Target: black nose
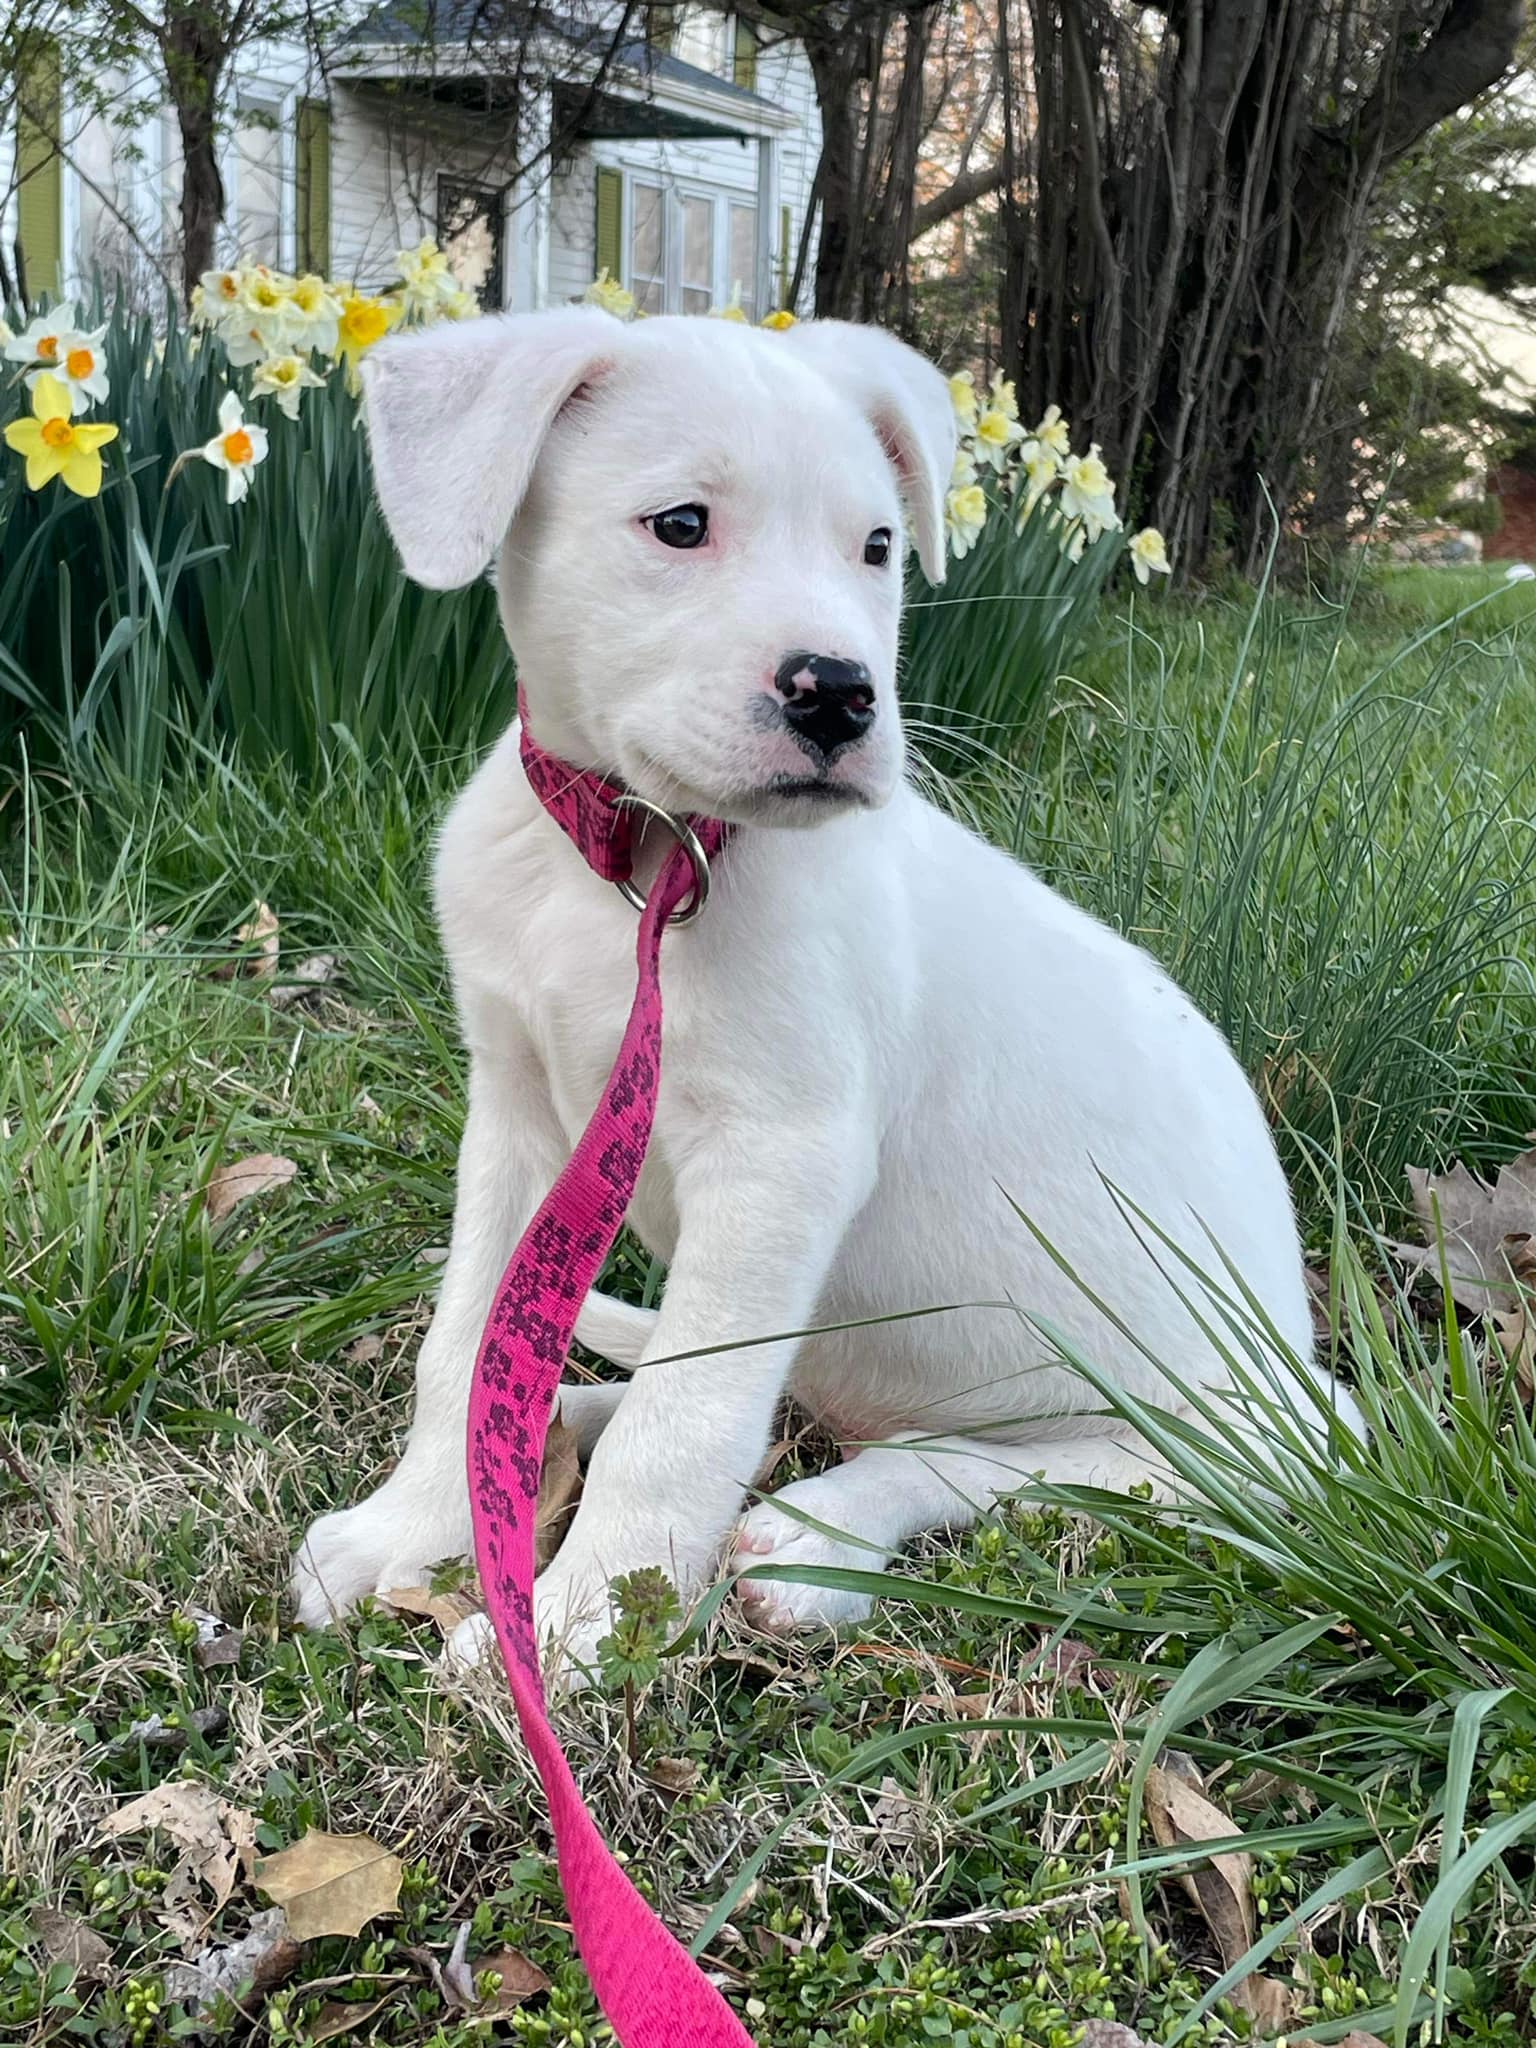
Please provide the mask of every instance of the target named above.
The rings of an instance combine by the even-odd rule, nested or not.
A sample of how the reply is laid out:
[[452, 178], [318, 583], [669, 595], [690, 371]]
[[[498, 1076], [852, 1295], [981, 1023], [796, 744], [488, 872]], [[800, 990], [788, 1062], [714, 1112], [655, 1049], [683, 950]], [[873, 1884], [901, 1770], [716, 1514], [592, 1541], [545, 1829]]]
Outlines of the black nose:
[[862, 737], [875, 720], [874, 691], [867, 666], [859, 662], [825, 654], [793, 652], [782, 661], [776, 673], [776, 686], [785, 698], [784, 718], [806, 751], [828, 757]]

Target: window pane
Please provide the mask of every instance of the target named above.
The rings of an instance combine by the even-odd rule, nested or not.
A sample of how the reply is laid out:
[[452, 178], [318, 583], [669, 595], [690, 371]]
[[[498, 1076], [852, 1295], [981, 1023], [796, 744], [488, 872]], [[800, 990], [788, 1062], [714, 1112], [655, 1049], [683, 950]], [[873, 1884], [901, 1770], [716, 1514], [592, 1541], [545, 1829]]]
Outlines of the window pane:
[[756, 208], [733, 203], [730, 209], [729, 272], [728, 287], [740, 286], [742, 308], [750, 320], [756, 317]]
[[503, 228], [501, 198], [497, 191], [441, 176], [438, 182], [438, 238], [452, 274], [461, 287], [475, 294], [483, 308], [497, 311], [503, 303]]
[[630, 263], [632, 279], [660, 278], [663, 272], [663, 195], [660, 188], [636, 182], [632, 187], [632, 209]]
[[236, 135], [237, 175], [238, 244], [241, 255], [276, 266], [280, 259], [280, 236], [282, 216], [282, 167], [281, 136], [276, 124], [276, 109], [242, 108]]
[[686, 314], [706, 314], [710, 311], [713, 301], [712, 292], [706, 289], [685, 287], [681, 291], [681, 311]]
[[649, 316], [660, 315], [664, 309], [662, 280], [658, 279], [648, 281], [632, 278], [631, 287], [639, 310]]
[[692, 196], [683, 198], [683, 254], [682, 281], [685, 288], [706, 293], [706, 303], [713, 290], [713, 202]]

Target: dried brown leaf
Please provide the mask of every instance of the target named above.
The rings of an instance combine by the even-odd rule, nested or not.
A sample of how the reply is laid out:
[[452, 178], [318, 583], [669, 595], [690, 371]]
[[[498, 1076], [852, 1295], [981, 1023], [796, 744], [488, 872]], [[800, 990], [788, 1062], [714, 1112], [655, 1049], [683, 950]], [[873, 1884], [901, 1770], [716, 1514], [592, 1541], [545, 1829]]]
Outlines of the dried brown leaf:
[[[1230, 1967], [1246, 1953], [1254, 1941], [1254, 1913], [1251, 1888], [1252, 1860], [1247, 1853], [1230, 1851], [1218, 1854], [1180, 1879], [1211, 1931], [1225, 1966]], [[1158, 1843], [1165, 1848], [1190, 1845], [1237, 1836], [1242, 1832], [1230, 1817], [1182, 1774], [1158, 1765], [1150, 1771], [1145, 1791], [1145, 1811]]]
[[551, 1419], [546, 1443], [535, 1526], [535, 1569], [542, 1572], [558, 1550], [579, 1499], [582, 1481], [575, 1430], [564, 1424], [558, 1405]]
[[269, 990], [269, 999], [275, 1009], [285, 1010], [305, 1002], [316, 990], [333, 982], [338, 976], [338, 957], [329, 953], [308, 956], [298, 962], [296, 966]]
[[301, 1957], [300, 1945], [293, 1939], [281, 1908], [254, 1913], [248, 1931], [238, 1942], [209, 1944], [183, 1962], [174, 1964], [166, 1971], [165, 1986], [169, 2001], [207, 2011], [221, 1999], [238, 2000], [248, 2009], [252, 2000], [264, 1999], [293, 1973]]
[[249, 1866], [254, 1850], [254, 1820], [250, 1814], [215, 1795], [208, 1787], [189, 1780], [172, 1780], [121, 1807], [102, 1824], [102, 1832], [113, 1838], [157, 1828], [167, 1833], [182, 1855], [167, 1887], [167, 1904], [174, 1908], [185, 1901], [192, 1876], [207, 1886], [219, 1908], [230, 1898], [242, 1862]]
[[108, 1973], [111, 1951], [105, 1940], [87, 1924], [62, 1911], [40, 1906], [31, 1915], [32, 1930], [51, 1964], [65, 1963], [82, 1982], [98, 1981]]
[[524, 1955], [512, 1949], [504, 1950], [479, 1960], [472, 1967], [477, 1982], [487, 1972], [495, 1972], [500, 1980], [498, 1985], [476, 2009], [481, 2016], [496, 2016], [510, 2011], [531, 1997], [547, 1992], [551, 1987], [550, 1979]]
[[991, 1712], [994, 1698], [990, 1692], [968, 1692], [964, 1693], [914, 1695], [911, 1701], [912, 1705], [928, 1707], [948, 1716], [973, 1719], [986, 1718]]
[[1518, 1281], [1524, 1275], [1536, 1280], [1536, 1146], [1501, 1167], [1491, 1187], [1457, 1160], [1448, 1172], [1436, 1175], [1420, 1168], [1409, 1168], [1407, 1177], [1425, 1241], [1422, 1245], [1399, 1244], [1390, 1248], [1409, 1265], [1409, 1276], [1424, 1270], [1438, 1280], [1440, 1271], [1436, 1216], [1444, 1238], [1446, 1271], [1453, 1300], [1471, 1314], [1516, 1313], [1523, 1303]]
[[1254, 1972], [1241, 1981], [1232, 1991], [1233, 2001], [1251, 2015], [1259, 2032], [1263, 2034], [1278, 2034], [1286, 2031], [1295, 2015], [1299, 2002], [1295, 1987], [1280, 1980]]
[[432, 1620], [446, 1639], [463, 1620], [483, 1610], [483, 1602], [476, 1592], [464, 1587], [443, 1592], [420, 1586], [391, 1589], [380, 1596], [386, 1605], [402, 1613], [416, 1615]]
[[190, 1618], [195, 1622], [198, 1632], [193, 1648], [193, 1658], [200, 1669], [208, 1669], [228, 1665], [238, 1666], [243, 1644], [243, 1632], [217, 1616], [201, 1609], [193, 1608], [188, 1610]]
[[211, 1175], [204, 1190], [205, 1209], [210, 1222], [219, 1223], [244, 1201], [289, 1185], [299, 1170], [294, 1160], [262, 1152], [222, 1165]]
[[269, 905], [263, 902], [258, 904], [254, 919], [238, 929], [237, 938], [241, 946], [255, 949], [244, 965], [244, 971], [253, 977], [263, 979], [269, 978], [276, 973], [280, 949], [279, 922]]
[[369, 1332], [362, 1335], [343, 1348], [342, 1357], [351, 1363], [370, 1363], [381, 1357], [384, 1347], [384, 1340], [381, 1334]]
[[396, 1910], [404, 1869], [401, 1859], [367, 1835], [333, 1835], [310, 1828], [297, 1844], [257, 1864], [256, 1886], [286, 1912], [290, 1930], [296, 1940], [305, 1941], [331, 1935], [357, 1936], [371, 1919]]
[[646, 1772], [650, 1782], [659, 1790], [673, 1798], [693, 1790], [702, 1776], [698, 1763], [688, 1759], [662, 1758], [649, 1765]]
[[357, 2032], [390, 2002], [387, 1995], [370, 2001], [349, 2002], [327, 1999], [313, 2022], [306, 2025], [304, 2036], [306, 2048], [317, 2048], [319, 2044]]

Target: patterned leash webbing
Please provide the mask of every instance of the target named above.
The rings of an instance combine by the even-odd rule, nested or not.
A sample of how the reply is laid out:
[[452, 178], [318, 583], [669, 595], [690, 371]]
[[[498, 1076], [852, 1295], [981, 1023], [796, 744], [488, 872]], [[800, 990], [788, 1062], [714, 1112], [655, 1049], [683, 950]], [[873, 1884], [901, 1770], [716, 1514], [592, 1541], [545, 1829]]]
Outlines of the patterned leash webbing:
[[[523, 1734], [547, 1793], [560, 1873], [578, 1949], [621, 2048], [752, 2048], [750, 2037], [718, 1992], [621, 1871], [588, 1811], [548, 1719], [533, 1616], [534, 1532], [545, 1436], [579, 1309], [620, 1231], [647, 1151], [659, 1088], [662, 1030], [659, 953], [668, 917], [694, 887], [694, 866], [678, 845], [655, 880], [639, 922], [637, 990], [620, 1050], [602, 1099], [564, 1170], [529, 1225], [501, 1281], [478, 1354], [469, 1407], [469, 1481], [478, 1566]], [[524, 755], [536, 792], [589, 859], [593, 859], [595, 823], [611, 838], [608, 804], [591, 802], [592, 778], [579, 778], [525, 742]], [[708, 856], [717, 852], [726, 828], [697, 819], [693, 825]], [[627, 843], [614, 864], [628, 875]], [[611, 846], [593, 866], [610, 866]]]

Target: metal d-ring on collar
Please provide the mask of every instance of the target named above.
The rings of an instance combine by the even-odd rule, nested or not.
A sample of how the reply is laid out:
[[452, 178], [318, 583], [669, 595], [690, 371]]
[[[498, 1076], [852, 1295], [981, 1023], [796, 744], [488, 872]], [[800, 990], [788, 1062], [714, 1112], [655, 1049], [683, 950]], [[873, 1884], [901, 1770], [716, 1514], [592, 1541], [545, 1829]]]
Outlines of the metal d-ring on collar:
[[[656, 819], [671, 833], [688, 854], [693, 870], [693, 898], [668, 916], [668, 925], [680, 927], [690, 924], [701, 914], [707, 902], [710, 888], [710, 870], [707, 855], [698, 837], [685, 819], [680, 819], [659, 806], [638, 795], [627, 792], [614, 799], [617, 807], [639, 810]], [[615, 886], [626, 901], [637, 910], [645, 909], [646, 898], [631, 879], [616, 880]]]

